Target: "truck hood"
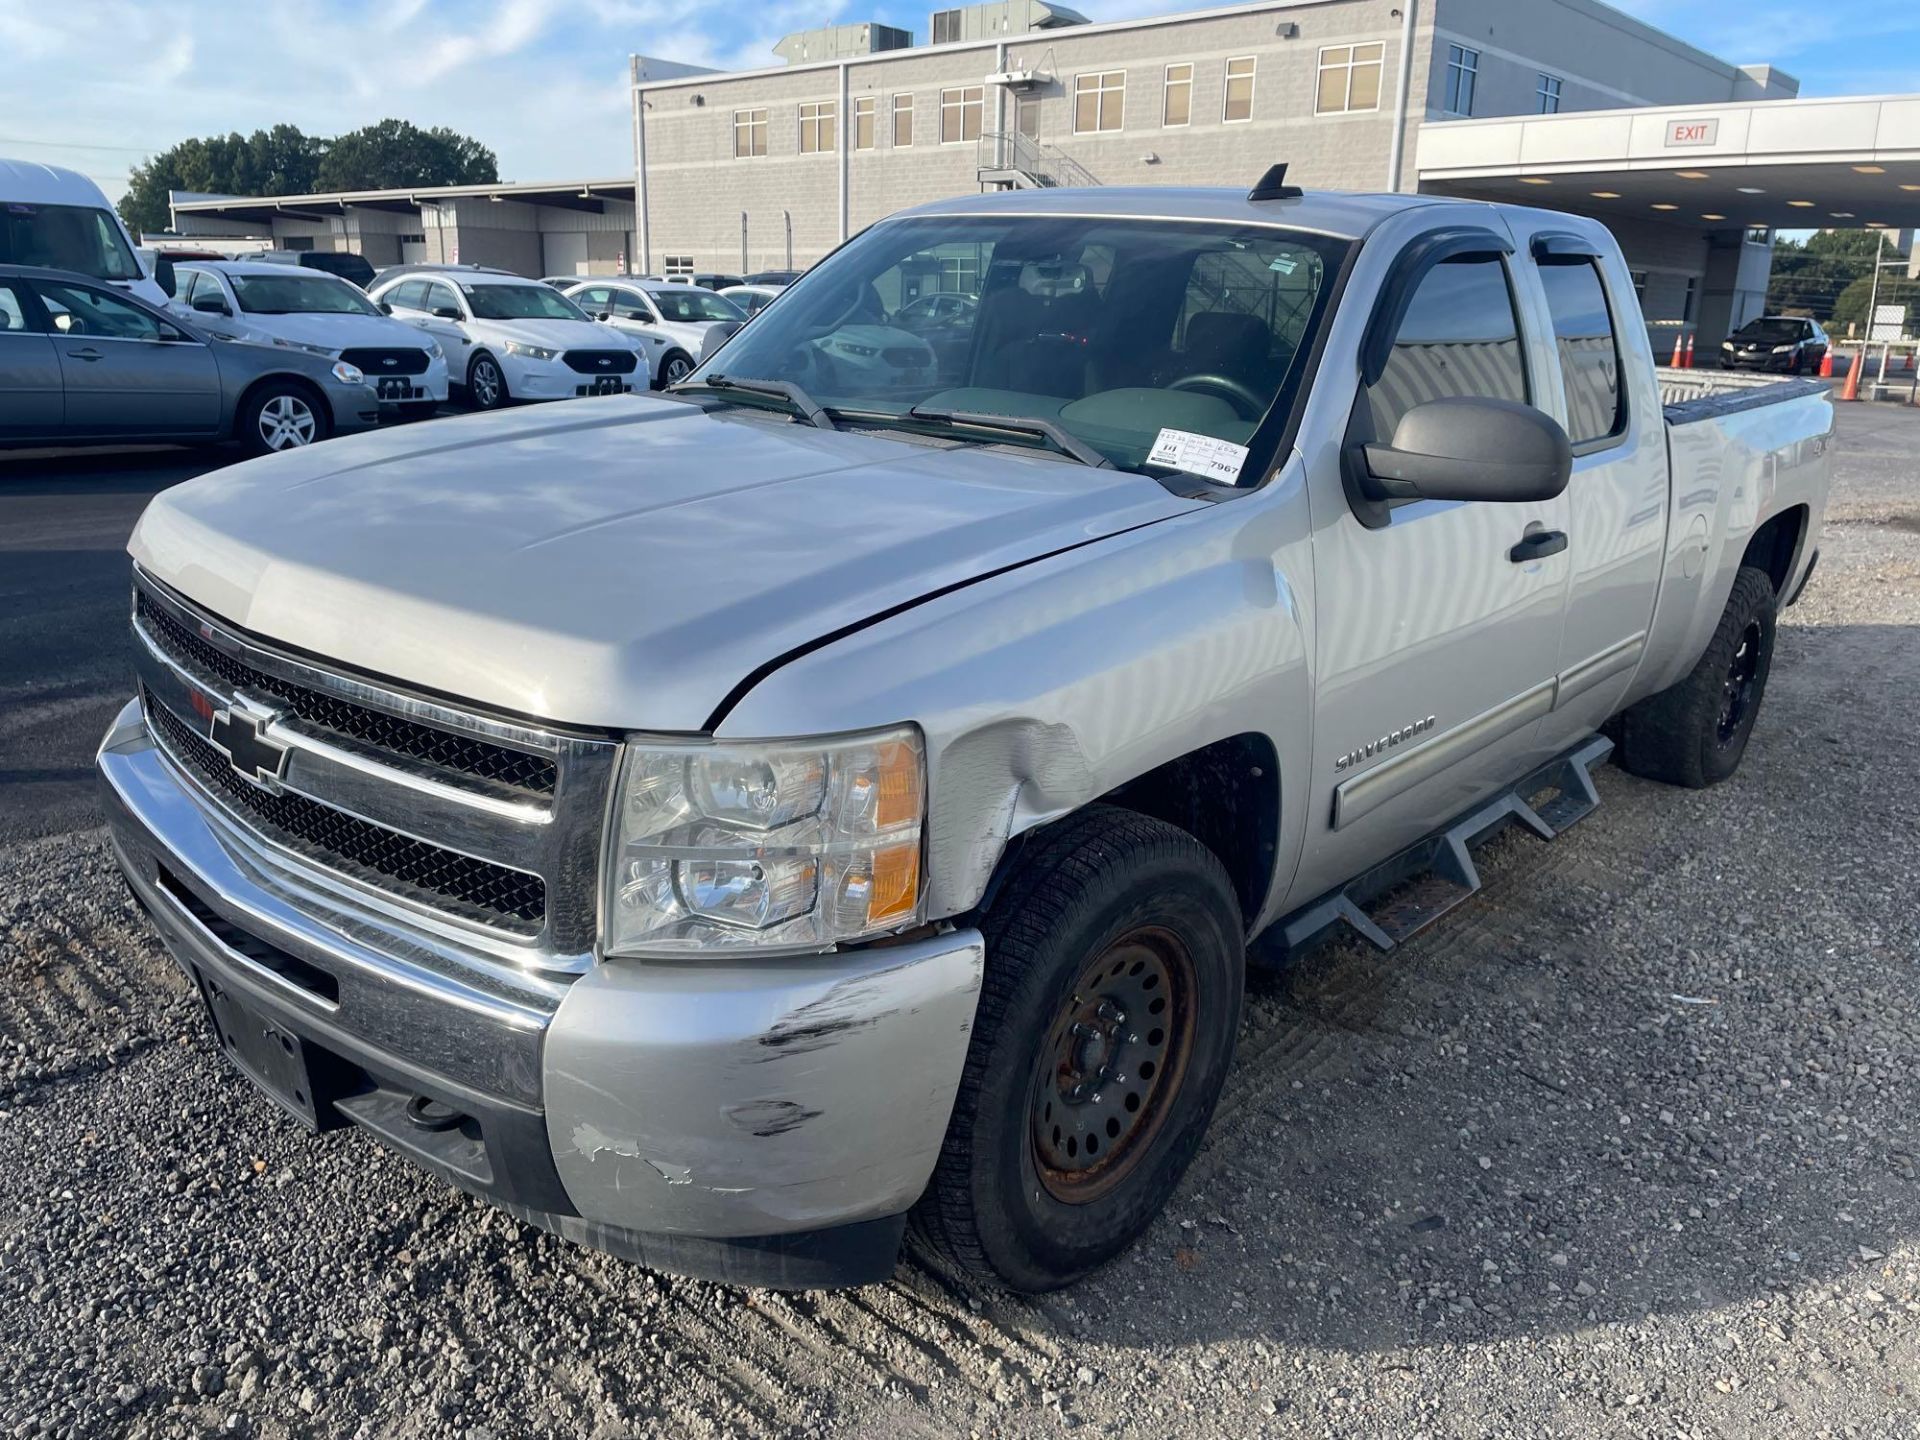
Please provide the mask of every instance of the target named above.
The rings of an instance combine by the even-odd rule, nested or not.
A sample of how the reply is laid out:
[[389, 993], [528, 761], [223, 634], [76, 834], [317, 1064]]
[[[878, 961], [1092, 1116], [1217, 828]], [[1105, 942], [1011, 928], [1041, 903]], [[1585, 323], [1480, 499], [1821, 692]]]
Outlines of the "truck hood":
[[707, 413], [678, 401], [612, 396], [396, 428], [239, 464], [160, 493], [144, 513], [129, 546], [141, 568], [218, 616], [268, 639], [407, 685], [569, 725], [698, 732], [741, 681], [794, 649], [965, 580], [1196, 508], [1147, 478], [999, 448], [942, 448], [869, 434], [822, 431], [744, 407]]

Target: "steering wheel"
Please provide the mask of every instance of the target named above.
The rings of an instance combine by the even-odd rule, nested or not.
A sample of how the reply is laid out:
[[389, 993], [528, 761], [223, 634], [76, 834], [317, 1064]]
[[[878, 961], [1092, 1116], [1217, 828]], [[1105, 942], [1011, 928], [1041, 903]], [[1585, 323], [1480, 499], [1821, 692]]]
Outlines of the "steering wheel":
[[1248, 386], [1230, 377], [1216, 373], [1197, 373], [1178, 378], [1164, 387], [1170, 390], [1185, 390], [1216, 394], [1234, 406], [1242, 419], [1257, 419], [1265, 409], [1267, 403]]

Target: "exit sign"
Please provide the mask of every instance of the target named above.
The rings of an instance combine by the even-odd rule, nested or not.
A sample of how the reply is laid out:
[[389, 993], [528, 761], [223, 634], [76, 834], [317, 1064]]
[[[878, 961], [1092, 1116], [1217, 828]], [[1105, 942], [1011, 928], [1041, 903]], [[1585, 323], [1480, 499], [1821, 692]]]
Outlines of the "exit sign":
[[1665, 145], [1669, 147], [1684, 146], [1707, 146], [1717, 142], [1718, 118], [1700, 120], [1680, 120], [1668, 122], [1665, 135]]

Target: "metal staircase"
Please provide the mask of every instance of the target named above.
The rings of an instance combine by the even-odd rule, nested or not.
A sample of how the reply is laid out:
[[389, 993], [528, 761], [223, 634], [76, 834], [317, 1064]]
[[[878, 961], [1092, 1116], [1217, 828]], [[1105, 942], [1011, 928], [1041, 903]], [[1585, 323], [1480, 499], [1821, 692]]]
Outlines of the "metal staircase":
[[976, 149], [977, 176], [982, 190], [996, 190], [1085, 187], [1102, 183], [1083, 165], [1057, 147], [1017, 132], [983, 132], [978, 138]]

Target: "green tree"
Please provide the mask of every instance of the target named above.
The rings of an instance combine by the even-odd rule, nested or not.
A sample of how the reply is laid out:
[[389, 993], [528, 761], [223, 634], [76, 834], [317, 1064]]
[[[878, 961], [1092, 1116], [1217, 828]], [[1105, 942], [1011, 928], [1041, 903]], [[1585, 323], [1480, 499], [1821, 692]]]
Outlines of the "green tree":
[[424, 130], [404, 120], [386, 119], [374, 125], [337, 137], [328, 146], [319, 166], [319, 188], [323, 190], [355, 190], [397, 187], [492, 183], [499, 179], [496, 154], [475, 140], [442, 126]]
[[[1767, 302], [1768, 312], [1806, 315], [1837, 328], [1844, 336], [1846, 321], [1863, 322], [1873, 273], [1881, 242], [1875, 230], [1816, 232], [1803, 241], [1780, 241], [1776, 246]], [[1899, 270], [1890, 266], [1881, 270], [1882, 303], [1905, 303], [1906, 290], [1896, 295], [1889, 291], [1907, 285]], [[1892, 261], [1896, 253], [1888, 246], [1885, 258]]]
[[496, 155], [476, 140], [440, 126], [425, 131], [405, 121], [389, 119], [331, 140], [306, 134], [293, 125], [281, 124], [243, 136], [239, 132], [185, 140], [133, 167], [130, 188], [118, 205], [122, 217], [134, 232], [165, 230], [170, 222], [169, 190], [256, 196], [300, 194], [318, 190], [369, 189], [493, 182], [498, 179]]

